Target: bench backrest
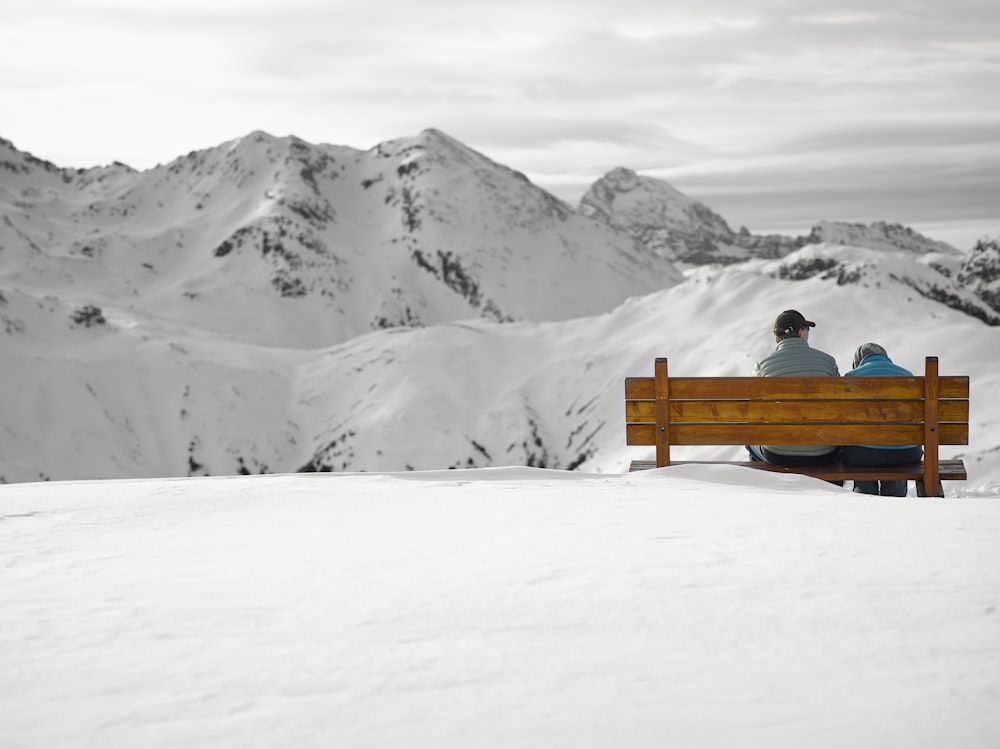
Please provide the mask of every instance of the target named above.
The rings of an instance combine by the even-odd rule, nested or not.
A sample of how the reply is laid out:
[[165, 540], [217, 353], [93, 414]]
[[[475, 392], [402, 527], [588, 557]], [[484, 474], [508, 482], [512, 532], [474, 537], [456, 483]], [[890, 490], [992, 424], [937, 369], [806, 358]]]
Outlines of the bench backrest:
[[923, 377], [725, 377], [668, 377], [667, 358], [656, 358], [653, 377], [629, 377], [625, 382], [627, 445], [657, 446], [657, 467], [670, 465], [670, 445], [743, 445], [747, 444], [808, 445], [924, 445], [925, 464], [937, 479], [938, 444], [968, 445], [969, 378], [964, 376], [939, 377], [937, 357], [927, 357]]

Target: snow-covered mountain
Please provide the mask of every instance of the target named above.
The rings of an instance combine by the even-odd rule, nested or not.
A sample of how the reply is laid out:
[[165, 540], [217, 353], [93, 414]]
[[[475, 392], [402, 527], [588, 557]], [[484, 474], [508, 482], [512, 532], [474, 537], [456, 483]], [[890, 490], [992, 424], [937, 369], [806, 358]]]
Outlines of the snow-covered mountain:
[[998, 265], [990, 265], [989, 253], [981, 257], [982, 262], [972, 264], [963, 256], [952, 254], [927, 253], [915, 256], [908, 250], [884, 251], [826, 242], [810, 244], [778, 260], [757, 267], [778, 279], [799, 280], [814, 278], [831, 281], [840, 286], [858, 287], [858, 293], [895, 296], [915, 294], [979, 319], [992, 327], [1000, 325], [1000, 307], [991, 304], [988, 294], [977, 293], [981, 279], [997, 273]]
[[472, 317], [499, 320], [558, 320], [602, 312], [629, 297], [669, 287], [681, 278], [668, 260], [642, 253], [627, 236], [576, 212], [517, 173], [490, 160], [434, 129], [413, 137], [386, 142], [366, 151], [256, 133], [140, 173], [121, 165], [82, 171], [61, 170], [0, 142], [0, 283], [43, 296], [53, 293], [76, 304], [158, 317], [259, 344], [307, 348], [338, 343], [373, 329], [431, 324]]
[[[675, 371], [696, 375], [743, 375], [774, 344], [769, 332], [776, 311], [795, 306], [820, 323], [812, 342], [836, 356], [845, 370], [857, 345], [870, 339], [884, 344], [897, 362], [919, 372], [925, 355], [939, 355], [943, 374], [970, 374], [973, 382], [973, 436], [965, 455], [974, 481], [1000, 480], [1000, 378], [992, 361], [1000, 333], [997, 243], [985, 240], [968, 256], [904, 230], [874, 224], [867, 232], [822, 223], [815, 236], [752, 253], [753, 235], [741, 231], [726, 258], [709, 252], [682, 277], [667, 254], [652, 251], [594, 207], [578, 211], [435, 130], [361, 151], [256, 133], [140, 174], [123, 165], [69, 172], [1, 144], [0, 173], [0, 481], [332, 470], [378, 471], [470, 466], [523, 465], [619, 472], [636, 453], [624, 445], [622, 382], [625, 376], [650, 372], [655, 356], [669, 356]], [[678, 192], [619, 173], [616, 184], [636, 183], [646, 199], [661, 193], [660, 217], [697, 229], [699, 215], [724, 239], [726, 223]], [[717, 448], [711, 454], [734, 458], [734, 448]]]
[[734, 263], [757, 257], [775, 258], [797, 249], [803, 242], [788, 237], [752, 235], [744, 228], [735, 233], [724, 219], [703, 203], [691, 198], [664, 181], [645, 176], [640, 176], [630, 169], [618, 167], [597, 180], [580, 200], [580, 213], [598, 219], [633, 238], [651, 254], [685, 264]]
[[868, 224], [821, 221], [814, 226], [808, 235], [797, 237], [751, 234], [744, 226], [737, 232], [732, 230], [726, 221], [706, 205], [684, 194], [665, 181], [640, 175], [624, 167], [618, 167], [597, 180], [580, 201], [580, 212], [600, 220], [632, 237], [652, 254], [686, 265], [714, 263], [730, 264], [754, 258], [779, 258], [809, 244], [834, 244], [894, 252], [902, 250], [917, 255], [961, 256], [960, 252], [948, 244], [930, 239], [905, 226], [883, 222]]
[[880, 221], [869, 224], [828, 221], [824, 220], [815, 225], [809, 234], [801, 240], [804, 244], [817, 244], [824, 243], [863, 247], [877, 250], [896, 251], [902, 250], [917, 255], [939, 254], [946, 256], [958, 256], [963, 254], [949, 244], [931, 239], [922, 235], [910, 228], [902, 225]]
[[744, 226], [735, 233], [723, 218], [702, 203], [682, 193], [667, 182], [619, 167], [599, 178], [581, 200], [580, 211], [628, 235], [653, 256], [667, 258], [684, 267], [712, 264], [735, 264], [752, 260], [791, 258], [774, 270], [791, 278], [821, 274], [838, 277], [840, 284], [859, 280], [864, 273], [861, 266], [881, 263], [879, 254], [825, 253], [817, 260], [812, 249], [800, 254], [802, 248], [829, 247], [862, 248], [892, 255], [906, 255], [934, 271], [929, 273], [911, 271], [906, 278], [916, 292], [982, 319], [992, 325], [1000, 324], [1000, 294], [997, 289], [995, 244], [985, 237], [969, 256], [946, 243], [930, 239], [905, 226], [884, 222], [865, 224], [820, 220], [807, 235], [795, 237], [751, 234]]

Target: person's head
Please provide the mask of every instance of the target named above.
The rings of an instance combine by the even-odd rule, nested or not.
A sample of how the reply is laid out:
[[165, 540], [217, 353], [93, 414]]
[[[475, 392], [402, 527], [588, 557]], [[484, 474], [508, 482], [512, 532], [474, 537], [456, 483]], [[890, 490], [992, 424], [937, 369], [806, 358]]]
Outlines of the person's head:
[[878, 344], [873, 342], [868, 342], [859, 346], [854, 355], [853, 362], [853, 368], [858, 368], [866, 358], [873, 355], [883, 355], [887, 356], [887, 352], [885, 348]]
[[773, 331], [777, 341], [780, 341], [788, 338], [799, 337], [806, 338], [811, 327], [815, 327], [815, 323], [807, 320], [801, 313], [795, 310], [786, 310], [778, 315], [774, 324]]

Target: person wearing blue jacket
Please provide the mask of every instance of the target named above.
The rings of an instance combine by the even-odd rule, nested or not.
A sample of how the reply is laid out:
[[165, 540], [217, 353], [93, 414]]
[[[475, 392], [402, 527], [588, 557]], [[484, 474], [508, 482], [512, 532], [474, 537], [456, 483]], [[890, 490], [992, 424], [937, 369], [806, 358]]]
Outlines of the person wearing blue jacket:
[[[843, 457], [846, 462], [862, 465], [897, 465], [921, 461], [923, 453], [921, 445], [914, 446], [844, 446]], [[885, 348], [876, 343], [870, 342], [861, 345], [854, 354], [853, 369], [845, 374], [846, 377], [859, 376], [913, 376], [910, 371], [893, 363], [889, 357]], [[854, 492], [886, 496], [907, 496], [907, 482], [903, 480], [885, 481], [876, 481], [855, 481]]]

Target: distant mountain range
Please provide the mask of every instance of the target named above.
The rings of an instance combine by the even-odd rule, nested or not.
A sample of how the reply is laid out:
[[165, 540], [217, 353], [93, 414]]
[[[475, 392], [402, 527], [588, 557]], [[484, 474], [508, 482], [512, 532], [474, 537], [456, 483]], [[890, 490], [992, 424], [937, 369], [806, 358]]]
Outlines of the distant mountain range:
[[4, 217], [0, 232], [0, 275], [22, 287], [98, 294], [107, 302], [261, 344], [310, 348], [338, 343], [379, 328], [429, 325], [473, 316], [496, 321], [566, 319], [604, 311], [627, 298], [676, 284], [682, 276], [668, 259], [642, 251], [629, 237], [575, 211], [512, 170], [495, 163], [438, 131], [428, 130], [413, 138], [394, 140], [364, 151], [257, 133], [140, 173], [121, 165], [69, 173], [0, 144], [0, 180]]
[[[919, 357], [950, 345], [955, 330], [989, 349], [1000, 327], [1000, 256], [995, 239], [984, 238], [967, 254], [898, 225], [821, 223], [803, 237], [761, 236], [730, 228], [722, 217], [665, 183], [619, 167], [597, 181], [574, 209], [507, 168], [434, 129], [364, 151], [257, 132], [140, 173], [122, 164], [83, 170], [65, 170], [0, 142], [0, 480], [221, 474], [308, 470], [383, 470], [515, 464], [617, 471], [623, 444], [618, 403], [622, 378], [650, 364], [654, 355], [677, 357], [692, 374], [741, 374], [768, 339], [758, 334], [778, 308], [801, 306], [824, 315], [843, 355], [862, 333], [854, 315], [881, 315], [878, 340]], [[727, 341], [727, 356], [697, 356], [708, 340]]]

